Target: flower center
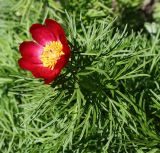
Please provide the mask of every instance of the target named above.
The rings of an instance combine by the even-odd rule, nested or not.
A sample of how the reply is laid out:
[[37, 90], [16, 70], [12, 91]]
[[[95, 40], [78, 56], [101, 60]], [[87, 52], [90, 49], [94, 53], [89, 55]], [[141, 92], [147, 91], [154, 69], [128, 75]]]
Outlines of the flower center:
[[44, 67], [47, 67], [53, 70], [57, 62], [57, 60], [59, 60], [62, 54], [63, 56], [64, 54], [63, 50], [62, 52], [62, 47], [63, 47], [61, 43], [62, 42], [56, 41], [52, 41], [46, 45], [45, 46], [43, 49], [43, 51], [40, 57], [40, 58], [42, 62]]

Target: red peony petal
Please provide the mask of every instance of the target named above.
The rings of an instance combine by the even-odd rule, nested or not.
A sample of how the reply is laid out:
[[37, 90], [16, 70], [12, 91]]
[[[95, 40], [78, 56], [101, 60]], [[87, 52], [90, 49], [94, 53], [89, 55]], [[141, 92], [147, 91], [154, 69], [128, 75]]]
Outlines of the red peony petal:
[[61, 56], [61, 57], [57, 62], [54, 69], [61, 69], [67, 64], [68, 60], [69, 59], [65, 56]]
[[51, 19], [46, 19], [45, 22], [46, 26], [52, 33], [57, 39], [58, 41], [60, 37], [64, 37], [62, 38], [66, 39], [65, 33], [63, 29], [60, 24], [55, 21]]
[[54, 80], [59, 74], [61, 70], [60, 69], [56, 69], [52, 70], [48, 68], [44, 67], [36, 67], [32, 70], [32, 74], [37, 78], [44, 78], [45, 80], [49, 80], [45, 82], [50, 82]]
[[45, 84], [47, 84], [51, 83], [54, 79], [44, 79]]
[[[66, 55], [69, 59], [70, 55], [70, 46], [69, 48], [68, 43], [63, 43], [63, 52], [65, 53], [65, 57]], [[61, 40], [61, 42], [62, 42], [62, 41]]]
[[23, 58], [21, 58], [18, 62], [20, 67], [23, 69], [30, 70], [31, 71], [36, 67], [41, 64], [35, 64], [30, 61], [26, 60]]
[[49, 77], [44, 79], [45, 83], [48, 84], [50, 83], [57, 78], [61, 71], [62, 70], [57, 69], [57, 71], [55, 68], [54, 73], [51, 73], [53, 74]]
[[48, 68], [43, 66], [41, 67], [36, 67], [32, 72], [33, 75], [38, 78], [44, 78], [48, 77], [49, 74], [50, 76], [51, 70]]
[[67, 39], [66, 38], [65, 33], [63, 29], [60, 24], [55, 21], [50, 19], [46, 19], [45, 21], [46, 25], [47, 28], [52, 32], [55, 37], [56, 35], [57, 40], [60, 40], [63, 45], [63, 49], [64, 53], [68, 55], [69, 57], [70, 55], [70, 49], [68, 45]]
[[39, 58], [35, 57], [29, 57], [31, 58], [27, 57], [22, 57], [23, 60], [29, 62], [33, 64], [41, 64], [42, 66], [42, 62]]
[[29, 30], [30, 30], [30, 32], [31, 34], [33, 30], [34, 31], [36, 29], [45, 27], [41, 24], [37, 23], [33, 24], [32, 25]]
[[55, 39], [55, 38], [51, 32], [44, 26], [39, 24], [33, 24], [30, 29], [30, 33], [31, 33], [34, 40], [38, 43], [44, 46], [47, 44], [45, 43], [50, 43], [48, 42], [56, 40]]
[[20, 52], [23, 58], [24, 56], [24, 58], [37, 57], [37, 59], [42, 52], [43, 50], [43, 47], [32, 41], [25, 41], [22, 43], [21, 44], [19, 48]]
[[44, 80], [46, 84], [48, 84], [52, 82], [52, 81], [56, 79], [56, 76], [57, 78], [60, 73], [63, 67], [67, 64], [68, 60], [68, 57], [67, 60], [65, 56], [62, 56], [61, 59], [58, 60], [56, 65], [54, 69], [55, 70], [51, 70], [53, 71], [46, 77], [47, 76], [43, 77], [46, 78]]

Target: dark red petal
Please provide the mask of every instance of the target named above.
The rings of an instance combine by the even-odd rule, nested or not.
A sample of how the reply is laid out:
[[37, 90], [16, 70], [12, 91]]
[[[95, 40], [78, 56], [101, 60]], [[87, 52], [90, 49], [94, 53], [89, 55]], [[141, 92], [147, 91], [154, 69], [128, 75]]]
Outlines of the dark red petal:
[[34, 69], [37, 65], [37, 64], [32, 63], [29, 61], [26, 60], [22, 58], [18, 61], [20, 67], [23, 69], [30, 70], [30, 71]]
[[53, 70], [52, 70], [49, 68], [42, 66], [44, 67], [37, 67], [33, 70], [33, 74], [35, 77], [42, 78], [46, 78], [50, 77], [51, 74]]
[[55, 69], [61, 69], [67, 64], [68, 60], [68, 57], [67, 59], [65, 55], [63, 56], [61, 56], [61, 57], [57, 62], [55, 66]]
[[57, 78], [61, 71], [63, 67], [67, 64], [68, 60], [68, 57], [67, 60], [65, 56], [62, 56], [61, 59], [58, 60], [56, 65], [54, 69], [53, 71], [52, 69], [52, 72], [49, 76], [48, 74], [48, 78], [47, 76], [44, 80], [46, 84], [49, 84], [50, 83]]
[[39, 58], [35, 57], [31, 57], [29, 58], [23, 58], [26, 60], [34, 64], [41, 64], [42, 66], [42, 62]]
[[46, 19], [45, 22], [46, 26], [53, 34], [57, 39], [58, 41], [60, 37], [64, 37], [65, 39], [65, 36], [66, 38], [65, 33], [63, 29], [60, 24], [55, 21], [51, 19]]
[[46, 84], [52, 83], [51, 82], [55, 79], [44, 79], [45, 83]]
[[63, 29], [60, 24], [55, 21], [51, 19], [47, 19], [45, 20], [46, 26], [53, 34], [54, 35], [56, 36], [57, 40], [60, 40], [63, 45], [63, 52], [69, 56], [70, 56], [70, 49], [68, 45], [67, 39], [66, 38], [65, 33]]
[[51, 76], [49, 76], [45, 79], [45, 83], [47, 84], [51, 82], [55, 79], [56, 79], [56, 78], [60, 73], [63, 68], [64, 68], [68, 61], [69, 57], [64, 56], [60, 56], [62, 57], [57, 61], [57, 63], [54, 68], [55, 69], [51, 71], [53, 72], [49, 75]]
[[29, 30], [30, 30], [30, 33], [32, 33], [32, 31], [39, 28], [43, 28], [44, 26], [42, 24], [36, 23], [34, 24], [32, 24], [32, 25]]
[[31, 71], [33, 75], [37, 78], [43, 78], [46, 84], [48, 84], [54, 80], [60, 73], [62, 68], [66, 65], [67, 61], [65, 58], [66, 57], [64, 57], [60, 59], [57, 63], [54, 69], [52, 70], [46, 67], [42, 67], [44, 66], [41, 64], [37, 64], [31, 63], [31, 62], [26, 60], [22, 58], [18, 61], [21, 68], [24, 69]]
[[23, 57], [25, 58], [36, 57], [38, 58], [41, 54], [43, 50], [43, 47], [39, 45], [32, 41], [24, 41], [24, 42], [20, 44], [19, 49], [22, 56]]
[[56, 70], [55, 68], [54, 73], [51, 74], [53, 75], [49, 77], [44, 79], [45, 83], [48, 84], [50, 83], [57, 78], [61, 71], [62, 70], [58, 69]]
[[28, 62], [35, 64], [41, 64], [42, 66], [42, 61], [39, 59], [41, 58], [33, 57], [28, 58], [30, 57], [22, 57], [22, 59]]
[[[63, 52], [64, 52], [66, 56], [70, 57], [70, 48], [67, 43], [63, 43]], [[61, 42], [62, 42], [62, 41], [61, 40]]]
[[65, 57], [67, 56], [61, 56], [61, 57], [57, 62], [57, 64], [56, 64], [54, 69], [52, 70], [49, 68], [41, 66], [42, 67], [36, 67], [32, 70], [32, 74], [37, 78], [44, 78], [45, 83], [48, 84], [54, 80], [60, 73], [63, 67], [67, 64], [68, 60], [69, 59]]
[[56, 40], [55, 39], [55, 38], [51, 32], [44, 26], [39, 24], [33, 24], [30, 29], [30, 33], [31, 33], [34, 40], [38, 43], [44, 46], [47, 44], [45, 43], [50, 43], [48, 42]]
[[56, 78], [60, 72], [62, 70], [58, 69], [54, 69], [52, 70], [46, 67], [36, 67], [32, 70], [32, 74], [37, 78], [44, 78], [46, 80], [54, 80], [54, 78]]
[[47, 84], [53, 81], [59, 74], [61, 70], [60, 69], [56, 69], [52, 70], [48, 68], [45, 67], [44, 68], [42, 64], [37, 64], [31, 63], [31, 62], [26, 60], [22, 58], [18, 61], [20, 67], [23, 69], [25, 69], [31, 71], [33, 75], [37, 78], [43, 78]]

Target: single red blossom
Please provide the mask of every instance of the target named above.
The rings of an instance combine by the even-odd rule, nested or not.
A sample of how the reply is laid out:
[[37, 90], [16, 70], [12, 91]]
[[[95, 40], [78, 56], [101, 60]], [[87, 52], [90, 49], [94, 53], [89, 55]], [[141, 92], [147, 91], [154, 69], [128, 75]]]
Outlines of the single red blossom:
[[24, 69], [31, 71], [33, 75], [37, 78], [43, 78], [46, 84], [47, 83], [48, 84], [52, 82], [60, 73], [62, 69], [67, 63], [70, 56], [70, 49], [63, 29], [60, 24], [55, 21], [51, 19], [46, 19], [45, 21], [45, 25], [37, 24], [33, 24], [30, 28], [30, 32], [34, 41], [25, 41], [20, 44], [19, 49], [22, 57], [18, 62], [21, 68]]

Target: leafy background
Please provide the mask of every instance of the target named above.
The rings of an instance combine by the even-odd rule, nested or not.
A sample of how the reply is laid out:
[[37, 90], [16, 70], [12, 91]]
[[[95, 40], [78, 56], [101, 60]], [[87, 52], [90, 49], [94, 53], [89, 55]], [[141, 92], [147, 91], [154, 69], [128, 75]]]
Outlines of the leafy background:
[[[122, 0], [109, 0], [105, 1], [92, 0], [88, 1], [84, 0], [9, 0], [4, 1], [0, 0], [0, 88], [0, 152], [5, 153], [59, 153], [63, 152], [68, 153], [144, 153], [160, 153], [160, 85], [160, 47], [159, 38], [160, 4], [158, 1]], [[18, 49], [20, 43], [25, 40], [30, 40], [31, 36], [28, 29], [34, 23], [44, 23], [45, 18], [52, 18], [61, 23], [65, 30], [72, 51], [72, 55], [68, 64], [59, 77], [54, 81], [52, 85], [44, 85], [43, 81], [33, 78], [30, 72], [22, 70], [18, 66], [17, 62], [20, 57]]]

